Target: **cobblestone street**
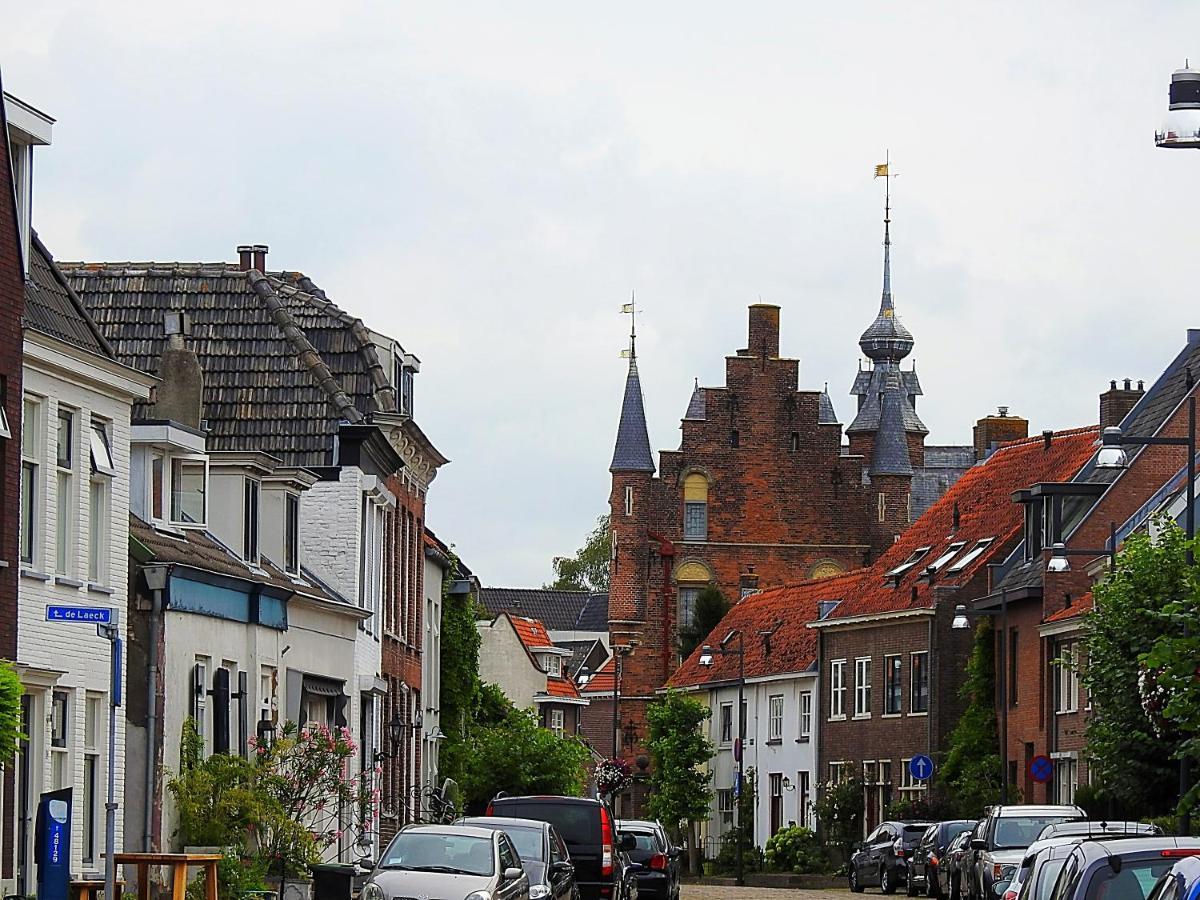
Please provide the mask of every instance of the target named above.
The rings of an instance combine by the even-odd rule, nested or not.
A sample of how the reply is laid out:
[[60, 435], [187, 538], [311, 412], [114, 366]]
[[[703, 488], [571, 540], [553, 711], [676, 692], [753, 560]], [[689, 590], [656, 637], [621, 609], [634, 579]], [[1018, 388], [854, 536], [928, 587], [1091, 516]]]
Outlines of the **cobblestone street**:
[[851, 895], [847, 889], [802, 890], [792, 888], [775, 888], [748, 886], [743, 887], [703, 884], [692, 884], [684, 883], [681, 889], [681, 900], [782, 900], [786, 896], [798, 896], [806, 900], [847, 900]]

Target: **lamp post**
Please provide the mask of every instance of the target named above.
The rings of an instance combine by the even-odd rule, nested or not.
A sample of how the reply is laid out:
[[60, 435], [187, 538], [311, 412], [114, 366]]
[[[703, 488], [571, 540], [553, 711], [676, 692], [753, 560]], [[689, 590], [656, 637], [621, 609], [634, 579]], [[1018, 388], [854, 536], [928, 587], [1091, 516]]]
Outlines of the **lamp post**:
[[[1000, 736], [1002, 773], [1001, 790], [1001, 805], [1007, 805], [1009, 801], [1009, 771], [1007, 750], [1008, 738], [1008, 709], [1007, 690], [1008, 668], [1007, 664], [1008, 612], [1007, 589], [1002, 589], [1000, 610], [1001, 626], [1001, 634], [997, 673], [1001, 731]], [[971, 618], [994, 617], [996, 612], [988, 610], [971, 610], [961, 603], [955, 607], [955, 613], [951, 627], [957, 631], [969, 628]]]
[[614, 696], [612, 722], [612, 751], [611, 758], [617, 759], [619, 754], [620, 716], [619, 710], [620, 704], [621, 681], [623, 672], [623, 659], [633, 651], [629, 645], [614, 646]]
[[390, 750], [377, 750], [374, 755], [374, 762], [380, 764], [387, 760], [392, 760], [398, 758], [401, 752], [404, 724], [398, 711], [394, 711], [393, 716], [387, 725]]
[[[1187, 435], [1180, 437], [1148, 436], [1126, 436], [1119, 427], [1105, 427], [1102, 437], [1102, 448], [1097, 458], [1097, 467], [1120, 469], [1128, 465], [1128, 457], [1122, 446], [1177, 446], [1187, 448], [1185, 530], [1188, 543], [1185, 560], [1190, 567], [1195, 561], [1191, 543], [1195, 537], [1196, 417], [1196, 401], [1193, 391], [1194, 381], [1189, 367], [1185, 371], [1185, 384], [1187, 392]], [[1200, 73], [1182, 69], [1173, 76], [1171, 96], [1173, 113], [1178, 108], [1186, 111], [1200, 122]], [[1183, 803], [1190, 789], [1190, 762], [1185, 754], [1179, 760], [1179, 804], [1178, 831], [1182, 837], [1190, 833], [1191, 817]], [[1160, 147], [1200, 146], [1200, 138], [1191, 143], [1176, 141], [1159, 140]], [[1178, 82], [1186, 87], [1177, 94], [1182, 100], [1177, 101], [1176, 77], [1186, 72], [1189, 79]], [[1178, 137], [1178, 132], [1167, 132]], [[1185, 624], [1185, 636], [1189, 630]]]
[[[738, 628], [729, 632], [716, 648], [707, 645], [703, 646], [699, 662], [702, 666], [711, 667], [714, 662], [714, 653], [724, 656], [736, 656], [738, 661], [738, 690], [737, 707], [738, 737], [735, 743], [737, 770], [737, 788], [735, 800], [735, 824], [736, 884], [742, 887], [745, 883], [742, 811], [742, 792], [745, 786], [744, 779], [744, 753], [745, 727], [744, 704], [745, 676], [745, 659], [743, 633]], [[736, 647], [731, 645], [736, 637]]]
[[163, 605], [163, 594], [168, 587], [170, 566], [161, 564], [143, 566], [142, 571], [147, 587], [152, 592], [147, 645], [147, 707], [146, 752], [144, 778], [143, 839], [143, 852], [153, 852], [154, 801], [158, 766], [158, 706], [157, 702], [158, 684], [158, 643], [159, 622]]

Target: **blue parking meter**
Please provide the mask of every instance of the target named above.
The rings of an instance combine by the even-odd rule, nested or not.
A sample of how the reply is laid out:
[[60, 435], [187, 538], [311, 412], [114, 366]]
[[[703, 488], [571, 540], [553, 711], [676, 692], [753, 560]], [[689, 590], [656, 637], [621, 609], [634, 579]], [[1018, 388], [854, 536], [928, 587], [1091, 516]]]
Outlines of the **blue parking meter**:
[[70, 865], [71, 855], [70, 849], [72, 792], [70, 788], [42, 794], [38, 805], [36, 821], [35, 852], [37, 867], [37, 897], [41, 900], [69, 900]]

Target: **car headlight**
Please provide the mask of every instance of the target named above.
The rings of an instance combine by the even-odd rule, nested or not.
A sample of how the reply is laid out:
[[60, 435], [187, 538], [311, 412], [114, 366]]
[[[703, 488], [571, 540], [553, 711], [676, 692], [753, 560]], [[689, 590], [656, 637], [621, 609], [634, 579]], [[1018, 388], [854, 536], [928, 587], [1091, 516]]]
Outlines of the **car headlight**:
[[360, 895], [360, 900], [386, 900], [385, 894], [380, 886], [373, 882], [369, 882], [363, 888]]
[[550, 895], [550, 890], [548, 886], [543, 884], [536, 884], [530, 886], [529, 893], [530, 900], [542, 900]]
[[465, 900], [492, 900], [492, 894], [488, 891], [476, 891], [469, 894], [465, 897]]

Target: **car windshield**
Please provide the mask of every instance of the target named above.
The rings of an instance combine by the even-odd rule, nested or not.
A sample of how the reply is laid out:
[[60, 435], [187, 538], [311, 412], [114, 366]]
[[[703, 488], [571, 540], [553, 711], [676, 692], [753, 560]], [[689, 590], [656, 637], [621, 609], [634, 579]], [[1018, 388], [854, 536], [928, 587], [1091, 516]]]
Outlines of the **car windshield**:
[[1027, 847], [1035, 841], [1047, 825], [1070, 820], [1074, 817], [1046, 815], [1047, 816], [1024, 816], [1002, 817], [997, 819], [994, 840], [994, 849], [1011, 849]]
[[640, 832], [624, 831], [622, 835], [628, 835], [634, 838], [636, 842], [635, 850], [648, 853], [653, 853], [657, 851], [657, 843], [653, 834], [646, 832]]
[[1147, 859], [1138, 860], [1124, 859], [1119, 872], [1115, 872], [1107, 865], [1100, 867], [1089, 882], [1084, 900], [1144, 900], [1149, 894], [1160, 877], [1170, 869], [1175, 860], [1157, 856]]
[[492, 838], [444, 832], [428, 832], [406, 831], [396, 836], [380, 863], [381, 868], [485, 876], [496, 874]]
[[540, 862], [544, 860], [544, 849], [543, 834], [540, 829], [505, 826], [503, 829], [513, 842], [522, 861], [523, 862]]

